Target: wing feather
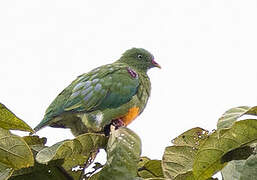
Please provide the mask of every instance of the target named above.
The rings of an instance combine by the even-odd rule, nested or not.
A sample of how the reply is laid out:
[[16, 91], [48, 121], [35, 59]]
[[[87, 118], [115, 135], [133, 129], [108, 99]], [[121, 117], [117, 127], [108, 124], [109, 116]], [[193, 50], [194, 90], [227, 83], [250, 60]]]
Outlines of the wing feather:
[[36, 131], [47, 125], [51, 124], [52, 120], [56, 117], [61, 115], [67, 112], [87, 112], [109, 108], [113, 108], [118, 107], [130, 101], [137, 92], [139, 85], [139, 81], [138, 77], [132, 77], [128, 72], [128, 66], [122, 63], [115, 63], [103, 66], [102, 66], [80, 76], [75, 80], [57, 96], [47, 109], [44, 118], [35, 128]]
[[88, 111], [86, 112], [92, 111], [98, 109], [110, 108], [114, 108], [126, 103], [136, 94], [138, 86], [139, 86], [139, 82], [138, 78], [131, 77], [127, 70], [127, 66], [121, 66], [108, 68], [108, 64], [107, 66], [100, 68], [95, 73], [94, 71], [84, 75], [84, 78], [80, 76], [80, 80], [73, 88], [71, 93], [63, 107], [65, 111]]

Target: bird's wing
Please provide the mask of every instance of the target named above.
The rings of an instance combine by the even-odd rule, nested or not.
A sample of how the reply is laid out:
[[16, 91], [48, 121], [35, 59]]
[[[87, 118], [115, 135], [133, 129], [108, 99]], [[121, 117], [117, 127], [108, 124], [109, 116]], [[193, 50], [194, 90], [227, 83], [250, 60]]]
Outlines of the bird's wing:
[[129, 102], [136, 93], [139, 85], [139, 80], [137, 74], [134, 74], [129, 67], [123, 64], [119, 63], [115, 63], [113, 64], [105, 65], [95, 69], [87, 73], [80, 76], [75, 80], [57, 96], [47, 109], [45, 113], [44, 119], [35, 127], [35, 131], [37, 131], [43, 127], [49, 125], [54, 118], [66, 112], [87, 112], [109, 108], [113, 108], [118, 107], [123, 104]]
[[131, 75], [131, 70], [127, 66], [116, 64], [118, 65], [106, 65], [94, 70], [87, 74], [85, 74], [78, 78], [79, 80], [73, 88], [72, 87], [71, 93], [63, 107], [64, 107], [64, 111], [76, 111], [74, 112], [84, 111], [88, 112], [100, 109], [120, 107], [119, 106], [130, 101], [137, 91], [139, 85], [139, 81], [138, 76]]

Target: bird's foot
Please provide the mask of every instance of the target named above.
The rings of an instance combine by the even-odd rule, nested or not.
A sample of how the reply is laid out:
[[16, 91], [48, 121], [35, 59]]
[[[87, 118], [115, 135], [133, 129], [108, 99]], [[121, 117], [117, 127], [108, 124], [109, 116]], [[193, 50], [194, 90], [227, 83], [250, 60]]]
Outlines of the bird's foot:
[[125, 126], [124, 121], [123, 123], [122, 119], [114, 119], [116, 120], [112, 120], [112, 122], [104, 127], [104, 134], [107, 136], [109, 136], [111, 130], [111, 126], [114, 126], [115, 128], [115, 130], [119, 128], [120, 127], [121, 127]]
[[116, 128], [114, 129], [118, 129], [120, 127], [124, 127], [125, 125], [123, 121], [121, 120], [123, 119], [116, 119], [112, 121], [111, 124]]

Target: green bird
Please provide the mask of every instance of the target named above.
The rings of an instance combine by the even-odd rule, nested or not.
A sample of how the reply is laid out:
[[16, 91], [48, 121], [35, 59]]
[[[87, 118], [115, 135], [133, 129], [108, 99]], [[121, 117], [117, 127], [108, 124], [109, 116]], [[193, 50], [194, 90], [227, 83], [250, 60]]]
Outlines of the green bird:
[[151, 88], [151, 84], [147, 72], [151, 68], [160, 66], [154, 59], [153, 55], [145, 49], [139, 48], [133, 48], [126, 51], [118, 60], [111, 64], [104, 65], [94, 69], [89, 72], [79, 76], [57, 96], [47, 109], [44, 116], [43, 120], [34, 128], [35, 132], [46, 126], [62, 128], [70, 128], [74, 136], [89, 132], [102, 132], [106, 131], [106, 128], [112, 124], [117, 128], [121, 126], [126, 126], [134, 120], [144, 109], [150, 96]]

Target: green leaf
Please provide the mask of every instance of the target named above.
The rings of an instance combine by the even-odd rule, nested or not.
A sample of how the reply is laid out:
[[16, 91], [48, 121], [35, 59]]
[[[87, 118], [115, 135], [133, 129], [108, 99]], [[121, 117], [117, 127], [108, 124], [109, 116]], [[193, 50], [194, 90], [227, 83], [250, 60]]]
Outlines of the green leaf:
[[115, 180], [119, 180], [124, 179], [125, 176], [127, 180], [132, 180], [136, 179], [137, 173], [137, 164], [140, 158], [141, 150], [141, 143], [140, 139], [134, 132], [127, 128], [123, 127], [116, 130], [111, 131], [111, 134], [108, 141], [107, 150], [107, 160], [106, 164], [102, 170], [97, 174], [93, 176], [90, 180], [95, 179], [108, 180], [110, 179]]
[[34, 155], [44, 148], [45, 148], [45, 143], [46, 145], [47, 139], [45, 137], [41, 138], [38, 137], [40, 136], [24, 136], [23, 138], [25, 141], [29, 146], [34, 154]]
[[193, 177], [191, 170], [192, 172], [193, 162], [197, 151], [195, 148], [188, 146], [169, 146], [171, 147], [166, 147], [163, 157], [162, 164], [163, 169], [164, 177], [170, 179], [182, 179], [181, 177], [185, 178], [184, 179]]
[[242, 173], [244, 164], [246, 162], [243, 160], [235, 160], [237, 161], [232, 161], [227, 164], [221, 171], [223, 179], [224, 180], [239, 180], [240, 178], [240, 174]]
[[182, 174], [178, 174], [180, 175], [176, 176], [175, 180], [195, 180], [194, 176], [192, 171], [187, 171], [189, 172]]
[[199, 147], [208, 137], [208, 131], [198, 127], [189, 130], [183, 133], [176, 138], [171, 141], [175, 145], [166, 148], [163, 156], [162, 165], [164, 176], [166, 178], [180, 180], [188, 179], [193, 180], [194, 178], [192, 172], [194, 159], [197, 151]]
[[231, 127], [237, 120], [239, 118], [244, 115], [257, 115], [257, 106], [253, 107], [243, 106], [239, 106], [241, 107], [232, 108], [227, 111], [223, 114], [221, 118], [219, 118], [217, 125], [217, 130], [219, 131], [231, 128]]
[[243, 146], [228, 152], [224, 155], [223, 155], [221, 159], [221, 163], [230, 162], [228, 161], [237, 160], [242, 160], [246, 159], [254, 153], [254, 148], [249, 146]]
[[83, 134], [76, 137], [75, 140], [77, 140], [81, 146], [82, 148], [82, 154], [87, 155], [91, 154], [91, 152], [95, 150], [102, 149], [106, 148], [108, 139], [105, 135], [97, 133], [86, 133], [88, 134]]
[[10, 178], [14, 170], [11, 168], [7, 168], [9, 169], [6, 169], [2, 171], [0, 171], [0, 179], [2, 180], [6, 180]]
[[0, 128], [0, 161], [4, 166], [9, 167], [14, 169], [18, 169], [26, 167], [33, 166], [34, 164], [34, 160], [33, 155], [29, 147], [24, 140], [20, 137], [12, 134], [7, 130]]
[[[164, 177], [163, 175], [161, 161], [159, 160], [149, 160], [143, 164], [142, 165], [142, 161], [140, 161], [141, 165], [138, 169], [138, 176], [144, 178], [151, 178], [160, 177]], [[142, 158], [139, 159], [142, 160]]]
[[89, 160], [90, 159], [90, 155], [87, 156], [79, 154], [75, 154], [70, 157], [66, 158], [62, 166], [71, 177], [73, 177], [73, 179], [79, 179], [79, 177], [81, 177], [83, 173], [83, 169], [85, 165]]
[[36, 145], [40, 145], [38, 144], [42, 145], [45, 145], [47, 141], [47, 139], [45, 137], [41, 138], [38, 136], [24, 136], [23, 138], [27, 144], [31, 146]]
[[197, 180], [204, 180], [210, 178], [214, 174], [220, 170], [226, 165], [221, 162], [223, 156], [228, 152], [232, 150], [248, 144], [254, 142], [257, 138], [257, 120], [250, 119], [248, 120], [244, 120], [233, 123], [235, 124], [228, 130], [224, 131], [224, 132], [220, 137], [217, 132], [215, 132], [209, 136], [207, 140], [201, 145], [196, 155], [193, 167], [193, 172]]
[[50, 147], [47, 147], [38, 152], [37, 156], [36, 157], [36, 161], [43, 164], [47, 164], [48, 162], [53, 160], [62, 159], [70, 157], [73, 153], [77, 153], [77, 154], [81, 152], [81, 146], [80, 148], [76, 146], [76, 142], [75, 144], [72, 140], [64, 140], [66, 141], [59, 142]]
[[106, 143], [106, 138], [105, 136], [101, 134], [87, 133], [88, 134], [83, 134], [79, 136], [72, 140], [67, 140], [57, 143], [50, 147], [47, 147], [43, 149], [37, 154], [36, 158], [37, 162], [44, 164], [46, 164], [50, 161], [60, 159], [65, 159], [77, 154], [81, 154], [87, 156], [94, 150], [96, 150], [100, 148], [104, 148], [104, 147]]
[[20, 119], [5, 106], [1, 103], [0, 104], [0, 127], [9, 130], [18, 130], [32, 132], [32, 133], [34, 132], [32, 128], [23, 121]]
[[[96, 155], [96, 154], [100, 148], [105, 148], [107, 143], [107, 138], [103, 134], [91, 133], [86, 133], [88, 134], [83, 134], [79, 136], [72, 140], [67, 140], [57, 143], [50, 147], [47, 147], [41, 150], [36, 156], [36, 161], [43, 164], [46, 164], [50, 162], [55, 160], [62, 159], [64, 160], [62, 166], [67, 172], [68, 174], [74, 178], [76, 178], [80, 176], [82, 172], [82, 170], [85, 165], [85, 163], [91, 163], [93, 162], [89, 161], [91, 157]], [[79, 170], [75, 171], [74, 172], [73, 168], [77, 167]]]
[[[97, 178], [99, 177], [93, 175], [99, 175], [100, 174], [95, 172], [99, 170], [100, 170], [104, 167], [103, 166], [101, 163], [97, 162], [95, 162], [93, 168], [92, 166], [93, 170], [91, 171], [90, 171], [83, 175], [83, 177], [87, 180], [89, 177], [91, 180], [94, 179], [99, 179]], [[94, 176], [94, 178], [92, 177]]]
[[188, 146], [196, 148], [198, 148], [205, 138], [206, 139], [208, 136], [208, 131], [198, 127], [194, 128], [193, 128], [183, 133], [176, 138], [172, 140], [172, 143], [177, 146]]
[[21, 169], [14, 173], [12, 177], [8, 180], [74, 180], [58, 163], [52, 162], [47, 165], [36, 163], [35, 166], [28, 168]]
[[141, 157], [140, 158], [140, 159], [138, 163], [138, 168], [140, 168], [144, 166], [144, 163], [145, 165], [148, 161], [152, 160], [151, 159], [145, 156]]
[[257, 178], [257, 155], [252, 155], [246, 160], [238, 160], [229, 162], [228, 165], [223, 168], [221, 172], [224, 179], [225, 180], [256, 180]]
[[12, 174], [14, 170], [11, 168], [7, 167], [1, 163], [0, 164], [0, 179], [3, 180], [7, 180]]

